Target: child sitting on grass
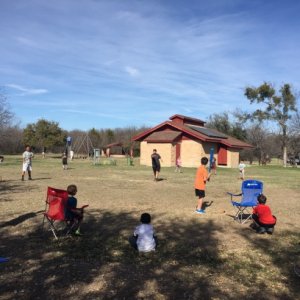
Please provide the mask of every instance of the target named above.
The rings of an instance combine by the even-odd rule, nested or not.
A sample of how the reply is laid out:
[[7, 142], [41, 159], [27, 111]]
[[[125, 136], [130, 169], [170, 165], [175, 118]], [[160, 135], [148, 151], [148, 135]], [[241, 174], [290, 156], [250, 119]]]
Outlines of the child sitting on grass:
[[75, 235], [81, 235], [80, 230], [80, 225], [83, 219], [84, 207], [87, 207], [85, 206], [81, 207], [83, 208], [77, 208], [77, 199], [73, 196], [75, 196], [77, 192], [77, 188], [76, 185], [69, 185], [67, 188], [68, 196], [69, 194], [68, 198], [65, 212], [65, 216], [68, 221], [75, 222]]
[[257, 233], [264, 234], [266, 231], [268, 234], [272, 234], [276, 223], [276, 217], [272, 215], [271, 210], [269, 206], [265, 204], [267, 200], [266, 196], [262, 194], [260, 194], [257, 198], [259, 204], [253, 209], [252, 220], [253, 218], [254, 222], [251, 227], [254, 229], [256, 229]]
[[130, 243], [132, 247], [141, 252], [147, 252], [154, 251], [157, 245], [157, 238], [155, 235], [153, 227], [150, 223], [151, 223], [151, 218], [150, 214], [146, 213], [143, 213], [140, 218], [141, 225], [137, 226], [132, 237], [129, 238], [129, 243]]

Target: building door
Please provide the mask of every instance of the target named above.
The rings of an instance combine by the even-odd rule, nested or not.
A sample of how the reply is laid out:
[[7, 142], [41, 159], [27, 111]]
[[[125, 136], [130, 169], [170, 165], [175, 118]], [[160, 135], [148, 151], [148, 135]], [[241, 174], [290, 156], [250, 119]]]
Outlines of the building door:
[[220, 145], [218, 151], [218, 160], [217, 158], [218, 165], [227, 165], [227, 147], [223, 145]]

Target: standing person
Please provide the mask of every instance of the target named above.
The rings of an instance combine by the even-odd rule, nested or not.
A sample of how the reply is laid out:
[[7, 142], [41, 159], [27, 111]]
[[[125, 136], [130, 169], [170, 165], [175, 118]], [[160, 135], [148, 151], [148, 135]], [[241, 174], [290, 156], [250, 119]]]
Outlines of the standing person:
[[22, 181], [24, 181], [24, 177], [26, 172], [28, 172], [28, 180], [32, 180], [32, 159], [34, 155], [33, 154], [29, 145], [26, 145], [25, 150], [23, 153], [22, 157], [23, 157], [22, 175]]
[[133, 248], [134, 248], [140, 252], [147, 252], [154, 251], [157, 245], [157, 238], [154, 231], [153, 227], [151, 223], [151, 215], [147, 213], [143, 213], [140, 218], [141, 225], [137, 226], [136, 228], [133, 235], [129, 238], [129, 242]]
[[212, 172], [213, 170], [214, 175], [216, 175], [217, 174], [216, 169], [216, 158], [214, 157], [212, 158], [211, 167]]
[[63, 153], [62, 160], [62, 165], [64, 170], [67, 170], [68, 168], [67, 156], [66, 153]]
[[161, 156], [158, 154], [156, 149], [153, 149], [153, 152], [151, 156], [152, 163], [152, 167], [154, 176], [154, 181], [158, 181], [158, 177], [160, 172], [161, 167], [160, 163], [160, 159], [162, 162]]
[[244, 180], [245, 178], [245, 169], [246, 165], [245, 165], [243, 160], [241, 160], [238, 169], [239, 167], [239, 179]]
[[205, 199], [205, 190], [206, 182], [209, 181], [210, 175], [207, 170], [205, 166], [206, 166], [208, 162], [208, 158], [206, 157], [202, 157], [201, 160], [201, 165], [197, 170], [196, 174], [194, 188], [195, 186], [195, 195], [198, 197], [198, 201], [195, 213], [202, 214], [206, 212], [202, 209], [203, 201], [204, 197]]
[[70, 150], [70, 159], [72, 162], [74, 155], [74, 151], [72, 150]]
[[179, 156], [176, 161], [176, 165], [175, 172], [177, 172], [181, 173], [182, 171], [181, 170], [181, 166], [182, 164], [180, 156]]

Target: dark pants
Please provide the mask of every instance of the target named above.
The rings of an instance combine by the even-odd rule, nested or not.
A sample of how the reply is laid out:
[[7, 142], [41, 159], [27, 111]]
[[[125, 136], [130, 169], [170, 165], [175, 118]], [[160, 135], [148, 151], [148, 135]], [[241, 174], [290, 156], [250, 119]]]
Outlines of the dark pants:
[[[137, 243], [138, 236], [133, 236], [129, 237], [129, 242], [132, 247], [136, 250], [138, 250]], [[156, 236], [154, 236], [154, 238], [156, 246], [156, 248], [158, 244], [158, 240]]]
[[252, 218], [255, 222], [256, 223], [261, 227], [269, 228], [273, 228], [275, 226], [276, 222], [276, 218], [277, 217], [273, 216], [275, 219], [275, 223], [273, 224], [266, 224], [259, 222], [259, 219], [257, 215], [256, 214], [252, 214]]

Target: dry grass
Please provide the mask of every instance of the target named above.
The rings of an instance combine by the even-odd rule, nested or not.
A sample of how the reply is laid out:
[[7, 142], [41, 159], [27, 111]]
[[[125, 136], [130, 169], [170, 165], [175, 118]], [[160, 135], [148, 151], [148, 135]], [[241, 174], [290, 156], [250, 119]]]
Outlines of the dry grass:
[[[195, 169], [185, 169], [183, 174], [174, 173], [174, 169], [162, 168], [162, 181], [154, 183], [150, 168], [138, 166], [126, 166], [125, 160], [119, 160], [116, 166], [93, 166], [89, 161], [77, 160], [69, 164], [70, 170], [62, 171], [60, 159], [52, 158], [43, 159], [36, 157], [33, 166], [33, 181], [20, 182], [20, 171], [21, 161], [19, 157], [8, 157], [0, 167], [2, 179], [0, 187], [0, 209], [1, 213], [0, 232], [0, 256], [10, 257], [10, 262], [0, 265], [0, 299], [173, 299], [296, 299], [299, 295], [299, 278], [293, 274], [293, 264], [298, 259], [300, 251], [299, 243], [300, 169], [284, 169], [276, 166], [247, 168], [246, 177], [259, 179], [264, 182], [268, 202], [279, 221], [274, 234], [258, 236], [249, 228], [249, 224], [239, 225], [231, 217], [234, 212], [225, 191], [238, 192], [241, 184], [237, 179], [237, 170], [219, 169], [207, 187], [207, 201], [213, 201], [205, 216], [192, 213], [196, 204], [193, 187]], [[48, 231], [45, 235], [40, 231], [46, 186], [63, 188], [72, 183], [78, 186], [78, 204], [89, 204], [83, 227], [84, 236], [79, 238], [68, 236], [55, 241]], [[147, 211], [151, 213], [160, 243], [157, 252], [140, 256], [129, 247], [127, 240], [138, 222], [140, 214]]]

